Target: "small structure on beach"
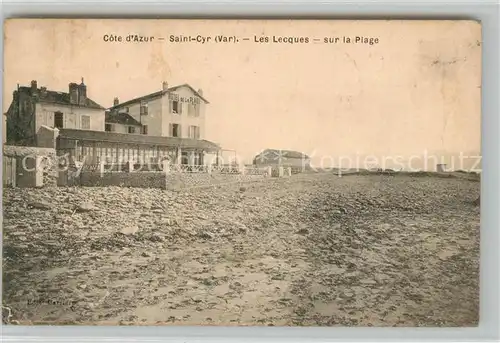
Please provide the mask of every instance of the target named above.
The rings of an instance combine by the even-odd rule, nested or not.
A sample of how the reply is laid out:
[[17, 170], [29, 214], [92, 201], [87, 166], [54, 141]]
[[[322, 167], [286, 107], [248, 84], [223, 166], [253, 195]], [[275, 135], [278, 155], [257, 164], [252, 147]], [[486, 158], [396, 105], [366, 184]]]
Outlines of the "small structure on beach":
[[257, 166], [277, 166], [292, 167], [296, 168], [298, 167], [306, 169], [310, 167], [310, 157], [305, 154], [301, 152], [289, 150], [273, 149], [266, 149], [254, 157], [253, 164]]

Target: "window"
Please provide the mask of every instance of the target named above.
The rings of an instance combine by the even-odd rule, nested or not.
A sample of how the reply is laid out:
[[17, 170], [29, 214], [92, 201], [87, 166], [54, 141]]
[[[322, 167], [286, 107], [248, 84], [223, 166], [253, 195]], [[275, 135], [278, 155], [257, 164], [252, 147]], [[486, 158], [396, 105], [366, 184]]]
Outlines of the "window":
[[182, 106], [181, 102], [177, 101], [171, 101], [171, 113], [178, 114], [182, 114]]
[[110, 158], [111, 162], [117, 162], [117, 149], [115, 148], [108, 148], [108, 152], [109, 150], [110, 152], [109, 156], [112, 158]]
[[138, 153], [138, 157], [139, 161], [144, 162], [145, 150], [144, 148], [139, 148]]
[[142, 128], [142, 134], [143, 134], [147, 135], [148, 133], [148, 127], [147, 125], [143, 125]]
[[132, 134], [135, 133], [135, 127], [133, 126], [129, 126], [128, 129], [128, 133]]
[[114, 131], [114, 126], [111, 124], [105, 124], [105, 131], [111, 132]]
[[81, 118], [81, 129], [88, 130], [90, 129], [90, 116], [84, 115]]
[[78, 128], [77, 117], [78, 116], [74, 113], [68, 113], [67, 115], [66, 113], [64, 127], [66, 128], [70, 128], [74, 129]]
[[190, 126], [189, 129], [189, 133], [188, 131], [189, 138], [194, 139], [199, 139], [200, 137], [200, 128], [197, 126]]
[[138, 159], [138, 148], [134, 148], [132, 151], [132, 159], [133, 161], [137, 161]]
[[146, 102], [141, 102], [140, 107], [140, 115], [147, 115], [148, 113], [148, 103]]
[[199, 115], [199, 105], [197, 104], [189, 103], [188, 106], [188, 115], [191, 116], [198, 117]]
[[173, 137], [181, 137], [181, 135], [180, 124], [170, 124], [170, 136]]
[[54, 127], [57, 128], [63, 128], [64, 126], [64, 116], [62, 112], [55, 112], [54, 117]]
[[96, 162], [99, 163], [101, 159], [101, 158], [104, 154], [103, 148], [99, 147], [97, 147], [96, 150]]
[[123, 161], [123, 150], [122, 148], [118, 148], [117, 151], [117, 155], [116, 160], [118, 163], [122, 163]]
[[182, 152], [181, 157], [181, 164], [185, 164], [183, 165], [189, 164], [189, 158], [187, 152]]

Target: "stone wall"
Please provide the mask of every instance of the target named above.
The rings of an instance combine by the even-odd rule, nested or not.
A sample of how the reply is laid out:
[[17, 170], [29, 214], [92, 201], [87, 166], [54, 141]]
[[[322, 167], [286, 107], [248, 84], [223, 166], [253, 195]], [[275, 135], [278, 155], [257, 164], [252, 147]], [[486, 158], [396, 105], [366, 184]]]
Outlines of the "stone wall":
[[230, 183], [245, 182], [257, 180], [263, 180], [267, 175], [251, 175], [233, 174], [211, 173], [212, 174], [204, 173], [171, 173], [166, 176], [166, 188], [170, 190], [178, 190], [201, 187], [206, 187]]
[[165, 174], [161, 172], [140, 172], [134, 173], [120, 172], [104, 173], [101, 178], [101, 172], [90, 172], [86, 171], [81, 173], [80, 178], [80, 186], [94, 186], [98, 187], [107, 186], [133, 187], [146, 188], [165, 188]]
[[83, 186], [92, 187], [118, 186], [123, 187], [158, 188], [172, 190], [178, 190], [201, 187], [208, 187], [216, 185], [222, 185], [228, 183], [245, 182], [264, 179], [267, 175], [252, 175], [209, 173], [172, 173], [166, 174], [162, 172], [119, 172], [103, 173], [101, 177], [101, 172], [93, 171], [82, 171], [80, 175], [79, 185]]
[[55, 149], [51, 148], [45, 148], [26, 146], [4, 145], [3, 148], [3, 156], [15, 157], [38, 156], [46, 156], [55, 155]]

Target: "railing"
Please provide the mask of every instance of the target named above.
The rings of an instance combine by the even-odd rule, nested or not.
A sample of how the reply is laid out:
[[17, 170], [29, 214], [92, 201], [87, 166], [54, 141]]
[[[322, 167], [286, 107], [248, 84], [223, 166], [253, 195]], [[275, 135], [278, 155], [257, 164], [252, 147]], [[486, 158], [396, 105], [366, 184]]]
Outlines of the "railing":
[[245, 174], [250, 175], [268, 175], [269, 173], [269, 169], [267, 168], [251, 166], [245, 166]]
[[98, 171], [100, 170], [100, 166], [99, 164], [91, 163], [93, 164], [85, 163], [84, 163], [81, 168], [81, 171], [84, 172], [93, 172]]
[[306, 168], [300, 167], [290, 167], [291, 169], [291, 174], [296, 174], [303, 173], [305, 169]]
[[204, 165], [198, 165], [178, 164], [173, 164], [175, 165], [170, 165], [170, 171], [174, 172], [187, 173], [206, 173], [209, 171], [209, 167]]
[[[267, 166], [265, 167], [250, 165], [241, 166], [227, 165], [199, 165], [177, 164], [171, 164], [168, 168], [168, 173], [207, 173], [230, 174], [262, 175], [266, 175], [275, 177], [279, 176], [279, 168]], [[139, 163], [131, 164], [121, 162], [123, 163], [113, 163], [109, 164], [105, 163], [101, 164], [91, 163], [84, 163], [81, 168], [81, 172], [99, 172], [101, 171], [105, 173], [116, 172], [164, 172], [164, 166], [159, 163], [151, 163], [143, 164]], [[284, 174], [288, 174], [288, 169], [291, 174], [297, 174], [303, 172], [302, 167], [284, 167]]]
[[241, 173], [241, 169], [237, 166], [229, 165], [218, 165], [220, 166], [215, 165], [211, 167], [213, 172], [217, 172], [223, 174], [237, 174]]
[[143, 164], [139, 163], [135, 163], [130, 166], [134, 169], [130, 170], [130, 167], [127, 163], [126, 170], [124, 171], [131, 172], [129, 171], [138, 172], [159, 172], [163, 171], [163, 167], [161, 164], [157, 163]]

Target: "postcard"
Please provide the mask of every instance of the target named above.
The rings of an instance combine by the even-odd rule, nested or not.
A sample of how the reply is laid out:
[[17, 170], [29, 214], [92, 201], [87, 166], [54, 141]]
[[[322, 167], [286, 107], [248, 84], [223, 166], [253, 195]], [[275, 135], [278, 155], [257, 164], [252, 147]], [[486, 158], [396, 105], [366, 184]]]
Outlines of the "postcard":
[[350, 20], [12, 19], [5, 21], [3, 100], [3, 277], [2, 310], [4, 325], [130, 325], [460, 327], [478, 326], [481, 146], [481, 23], [464, 20]]

